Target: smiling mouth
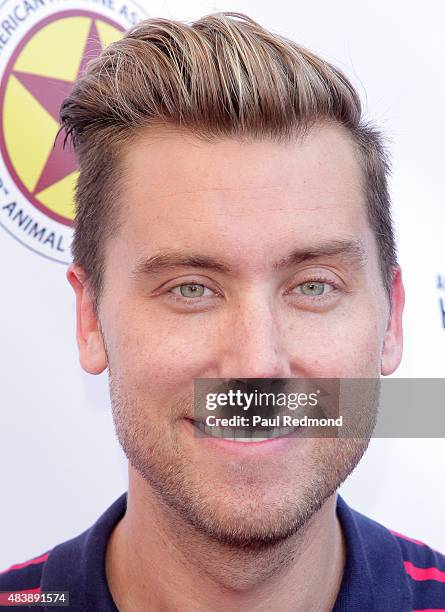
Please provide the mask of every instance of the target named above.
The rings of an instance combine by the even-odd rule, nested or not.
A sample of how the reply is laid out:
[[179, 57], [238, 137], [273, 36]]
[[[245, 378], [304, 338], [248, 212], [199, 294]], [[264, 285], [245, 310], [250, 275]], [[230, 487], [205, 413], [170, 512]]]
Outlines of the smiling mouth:
[[[260, 442], [271, 439], [287, 436], [302, 429], [301, 427], [287, 427], [235, 428], [211, 426], [207, 426], [204, 422], [200, 421], [190, 420], [192, 424], [203, 436], [215, 438], [222, 438], [237, 442]], [[261, 432], [267, 436], [260, 436]]]

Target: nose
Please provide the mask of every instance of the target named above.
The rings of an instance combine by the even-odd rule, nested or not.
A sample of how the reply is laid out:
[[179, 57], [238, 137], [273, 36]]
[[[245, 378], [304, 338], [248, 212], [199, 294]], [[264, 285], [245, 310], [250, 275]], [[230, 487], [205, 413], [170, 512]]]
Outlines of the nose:
[[219, 378], [292, 378], [292, 369], [291, 358], [287, 349], [285, 323], [278, 309], [271, 304], [263, 297], [259, 297], [254, 303], [250, 300], [238, 305], [230, 317], [229, 324], [223, 334], [220, 345]]

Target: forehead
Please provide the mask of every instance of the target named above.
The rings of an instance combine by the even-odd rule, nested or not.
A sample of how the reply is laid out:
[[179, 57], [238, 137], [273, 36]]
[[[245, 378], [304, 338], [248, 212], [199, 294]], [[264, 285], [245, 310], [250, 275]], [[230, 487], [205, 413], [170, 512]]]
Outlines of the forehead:
[[220, 250], [227, 255], [232, 254], [242, 263], [244, 256], [269, 257], [273, 250], [278, 257], [281, 245], [290, 242], [297, 246], [307, 240], [314, 244], [314, 237], [320, 240], [370, 238], [366, 215], [362, 175], [351, 140], [341, 127], [324, 126], [313, 130], [303, 139], [284, 144], [269, 140], [243, 141], [227, 138], [205, 143], [186, 132], [166, 128], [151, 129], [139, 136], [125, 153], [123, 173], [122, 224], [117, 239], [124, 240], [126, 247], [137, 256], [158, 249], [169, 249], [199, 246], [203, 249]]

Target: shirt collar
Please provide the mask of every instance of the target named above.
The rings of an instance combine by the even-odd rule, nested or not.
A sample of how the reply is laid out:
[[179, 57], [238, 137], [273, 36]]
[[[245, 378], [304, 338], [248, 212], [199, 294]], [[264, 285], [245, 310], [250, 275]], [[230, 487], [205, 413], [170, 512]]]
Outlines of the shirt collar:
[[337, 513], [346, 542], [346, 560], [342, 582], [336, 602], [332, 612], [346, 612], [366, 610], [368, 612], [412, 612], [410, 592], [401, 552], [397, 542], [388, 529], [349, 507], [345, 501], [338, 495], [337, 500]]
[[51, 551], [43, 570], [41, 591], [69, 591], [70, 609], [77, 612], [118, 612], [107, 583], [105, 567], [105, 556], [107, 544], [113, 529], [126, 512], [127, 493], [123, 493], [96, 522], [93, 526], [79, 536], [57, 546]]
[[[338, 494], [337, 499], [337, 512], [346, 542], [346, 563], [339, 593], [332, 612], [372, 611], [381, 612], [411, 612], [409, 588], [400, 549], [394, 537], [386, 528], [350, 508]], [[71, 609], [86, 612], [118, 612], [110, 592], [106, 578], [105, 563], [106, 546], [113, 529], [125, 513], [128, 493], [124, 493], [111, 505], [92, 527], [77, 537], [55, 547], [51, 552], [43, 570], [41, 589], [45, 591], [69, 591]]]

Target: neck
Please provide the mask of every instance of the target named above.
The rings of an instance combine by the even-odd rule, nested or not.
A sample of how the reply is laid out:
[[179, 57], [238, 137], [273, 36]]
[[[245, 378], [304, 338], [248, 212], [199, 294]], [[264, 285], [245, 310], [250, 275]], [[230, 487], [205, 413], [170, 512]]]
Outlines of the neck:
[[239, 549], [220, 544], [188, 525], [156, 496], [145, 481], [130, 469], [130, 476], [126, 514], [113, 531], [106, 552], [106, 575], [113, 598], [120, 612], [148, 610], [155, 612], [178, 610], [185, 612], [240, 609], [244, 610], [289, 612], [301, 609], [320, 611], [332, 610], [340, 586], [345, 560], [345, 545], [336, 512], [336, 495], [331, 496], [297, 534], [279, 543], [260, 550]]

